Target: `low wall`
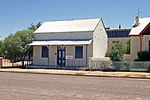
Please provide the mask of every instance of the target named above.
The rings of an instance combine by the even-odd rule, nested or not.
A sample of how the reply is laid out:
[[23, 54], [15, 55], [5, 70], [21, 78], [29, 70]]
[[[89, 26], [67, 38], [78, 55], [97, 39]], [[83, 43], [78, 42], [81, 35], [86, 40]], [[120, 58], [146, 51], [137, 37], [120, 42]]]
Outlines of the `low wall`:
[[131, 56], [130, 54], [124, 54], [123, 56], [123, 60], [126, 61], [132, 61]]
[[102, 62], [103, 61], [108, 61], [112, 60], [108, 57], [98, 58], [89, 57], [89, 67], [92, 67], [93, 65], [93, 61], [98, 61]]

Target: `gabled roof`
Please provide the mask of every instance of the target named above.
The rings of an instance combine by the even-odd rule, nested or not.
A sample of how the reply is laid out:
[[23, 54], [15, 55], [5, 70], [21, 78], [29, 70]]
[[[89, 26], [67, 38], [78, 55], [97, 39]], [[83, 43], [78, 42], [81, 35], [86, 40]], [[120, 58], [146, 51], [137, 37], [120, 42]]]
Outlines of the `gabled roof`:
[[70, 32], [85, 31], [94, 31], [95, 28], [101, 19], [100, 18], [96, 18], [94, 19], [86, 19], [74, 20], [58, 21], [51, 21], [43, 23], [34, 33], [46, 33], [61, 32]]
[[[134, 35], [140, 35], [141, 33], [146, 27], [150, 22], [150, 17], [146, 17], [148, 18], [139, 18], [139, 25], [132, 28], [129, 35], [131, 36]], [[135, 23], [135, 22], [134, 21], [134, 23]]]

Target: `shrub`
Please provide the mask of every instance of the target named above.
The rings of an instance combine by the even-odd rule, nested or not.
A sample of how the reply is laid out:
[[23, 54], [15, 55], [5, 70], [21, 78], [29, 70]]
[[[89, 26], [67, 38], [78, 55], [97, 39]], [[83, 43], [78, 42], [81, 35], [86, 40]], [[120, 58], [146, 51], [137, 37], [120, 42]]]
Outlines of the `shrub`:
[[148, 67], [147, 68], [148, 72], [150, 72], [150, 63], [147, 64]]
[[125, 53], [125, 49], [120, 41], [118, 41], [118, 42], [112, 45], [111, 50], [108, 50], [106, 54], [106, 57], [110, 57], [112, 59], [110, 60], [117, 61], [122, 61], [123, 59], [123, 54]]
[[137, 56], [138, 54], [138, 58], [134, 60], [137, 61], [150, 61], [150, 53], [147, 51], [142, 51], [138, 52]]
[[148, 67], [148, 72], [150, 72], [150, 64]]
[[130, 54], [130, 46], [131, 48], [130, 44], [130, 40], [127, 41], [126, 50], [126, 54]]

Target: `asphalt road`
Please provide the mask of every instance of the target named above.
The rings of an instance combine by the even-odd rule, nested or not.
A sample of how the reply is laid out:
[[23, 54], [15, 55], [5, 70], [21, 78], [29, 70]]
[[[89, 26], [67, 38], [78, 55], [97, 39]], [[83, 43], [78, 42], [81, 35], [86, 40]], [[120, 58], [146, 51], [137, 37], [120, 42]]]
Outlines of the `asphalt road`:
[[37, 74], [16, 73], [14, 73], [0, 72], [0, 100], [150, 100], [150, 80], [144, 79], [140, 79], [120, 78], [101, 77], [97, 77], [77, 76], [57, 75]]

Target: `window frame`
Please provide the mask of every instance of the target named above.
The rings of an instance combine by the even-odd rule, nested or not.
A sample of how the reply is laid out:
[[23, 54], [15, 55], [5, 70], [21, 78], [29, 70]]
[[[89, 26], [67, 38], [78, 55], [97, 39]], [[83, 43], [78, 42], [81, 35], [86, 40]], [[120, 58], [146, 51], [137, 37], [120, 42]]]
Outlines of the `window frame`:
[[[75, 46], [75, 59], [83, 59], [83, 46], [78, 46]], [[78, 48], [79, 50], [79, 47], [81, 48], [80, 54], [77, 53], [80, 52], [76, 49]], [[80, 55], [82, 56], [79, 56]]]
[[[40, 48], [42, 48], [41, 58], [48, 58], [49, 53], [48, 48], [47, 46], [43, 46]], [[42, 49], [44, 49], [48, 51], [45, 53], [43, 52], [46, 52]], [[45, 47], [46, 47], [46, 48], [45, 49]]]

